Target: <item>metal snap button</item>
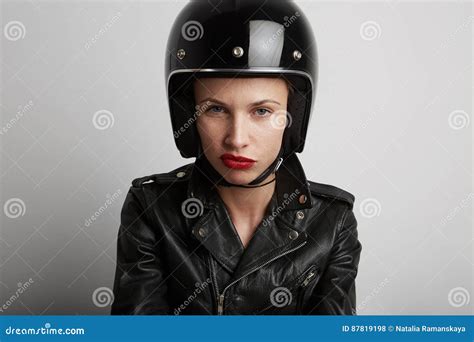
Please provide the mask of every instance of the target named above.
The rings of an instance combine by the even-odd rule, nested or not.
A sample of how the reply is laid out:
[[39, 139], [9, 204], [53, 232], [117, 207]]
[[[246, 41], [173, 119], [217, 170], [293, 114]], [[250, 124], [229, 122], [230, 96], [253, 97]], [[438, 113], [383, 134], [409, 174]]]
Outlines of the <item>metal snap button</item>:
[[296, 217], [299, 219], [303, 219], [304, 217], [304, 213], [302, 211], [298, 211], [296, 214]]
[[299, 203], [302, 204], [306, 203], [307, 199], [306, 195], [301, 195], [299, 198]]
[[180, 171], [182, 172], [178, 172], [176, 175], [176, 177], [181, 178], [185, 176], [186, 174], [187, 173]]
[[200, 229], [199, 227], [198, 233], [201, 237], [205, 237], [207, 233], [207, 229], [205, 227], [201, 227]]
[[299, 233], [297, 231], [293, 230], [289, 233], [289, 237], [291, 240], [295, 240], [299, 235]]

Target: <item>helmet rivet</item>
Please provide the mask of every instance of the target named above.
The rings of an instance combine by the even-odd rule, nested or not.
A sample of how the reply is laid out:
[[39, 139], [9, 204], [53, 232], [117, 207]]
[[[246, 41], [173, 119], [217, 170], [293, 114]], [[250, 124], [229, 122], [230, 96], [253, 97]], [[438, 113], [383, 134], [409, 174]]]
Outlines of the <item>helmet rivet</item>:
[[297, 61], [299, 61], [302, 57], [302, 53], [300, 51], [296, 50], [293, 53], [293, 58]]
[[183, 60], [186, 54], [186, 53], [184, 49], [180, 49], [177, 51], [177, 55], [178, 59]]
[[243, 56], [244, 52], [243, 48], [238, 46], [236, 47], [234, 47], [233, 52], [232, 51], [234, 57], [235, 57], [239, 58]]

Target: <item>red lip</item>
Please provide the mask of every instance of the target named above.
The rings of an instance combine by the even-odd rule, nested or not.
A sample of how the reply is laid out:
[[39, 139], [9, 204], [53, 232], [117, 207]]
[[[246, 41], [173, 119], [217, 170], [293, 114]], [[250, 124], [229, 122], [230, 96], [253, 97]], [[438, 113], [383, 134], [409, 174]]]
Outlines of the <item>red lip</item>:
[[221, 158], [223, 162], [228, 168], [235, 169], [248, 169], [252, 167], [256, 161], [242, 156], [236, 156], [229, 154], [222, 154]]
[[229, 159], [241, 162], [255, 162], [255, 160], [241, 156], [237, 156], [230, 154], [226, 154], [228, 153], [221, 155], [221, 159]]

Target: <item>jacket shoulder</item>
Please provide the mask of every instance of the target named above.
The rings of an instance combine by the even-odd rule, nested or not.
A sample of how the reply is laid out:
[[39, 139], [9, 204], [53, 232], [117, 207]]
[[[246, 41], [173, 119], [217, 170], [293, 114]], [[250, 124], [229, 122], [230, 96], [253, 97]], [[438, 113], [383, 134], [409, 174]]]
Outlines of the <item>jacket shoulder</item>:
[[310, 190], [311, 193], [315, 196], [333, 199], [334, 200], [342, 201], [348, 204], [350, 209], [352, 209], [354, 204], [355, 199], [354, 195], [347, 191], [332, 185], [308, 181]]
[[164, 173], [159, 173], [137, 178], [132, 181], [132, 186], [137, 188], [142, 187], [147, 184], [154, 183], [170, 183], [178, 181], [184, 181], [189, 180], [194, 163], [190, 163], [177, 168], [171, 171]]

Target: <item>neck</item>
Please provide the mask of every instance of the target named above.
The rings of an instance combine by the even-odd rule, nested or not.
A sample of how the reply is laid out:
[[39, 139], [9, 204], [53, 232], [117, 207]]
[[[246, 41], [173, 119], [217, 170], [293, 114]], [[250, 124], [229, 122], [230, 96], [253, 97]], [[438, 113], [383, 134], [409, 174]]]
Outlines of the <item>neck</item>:
[[[230, 212], [230, 215], [244, 221], [257, 221], [257, 223], [263, 218], [265, 211], [273, 195], [276, 185], [275, 181], [263, 186], [252, 188], [232, 187], [218, 186], [217, 191]], [[271, 174], [259, 184], [263, 184], [273, 180], [276, 176], [275, 174]]]

